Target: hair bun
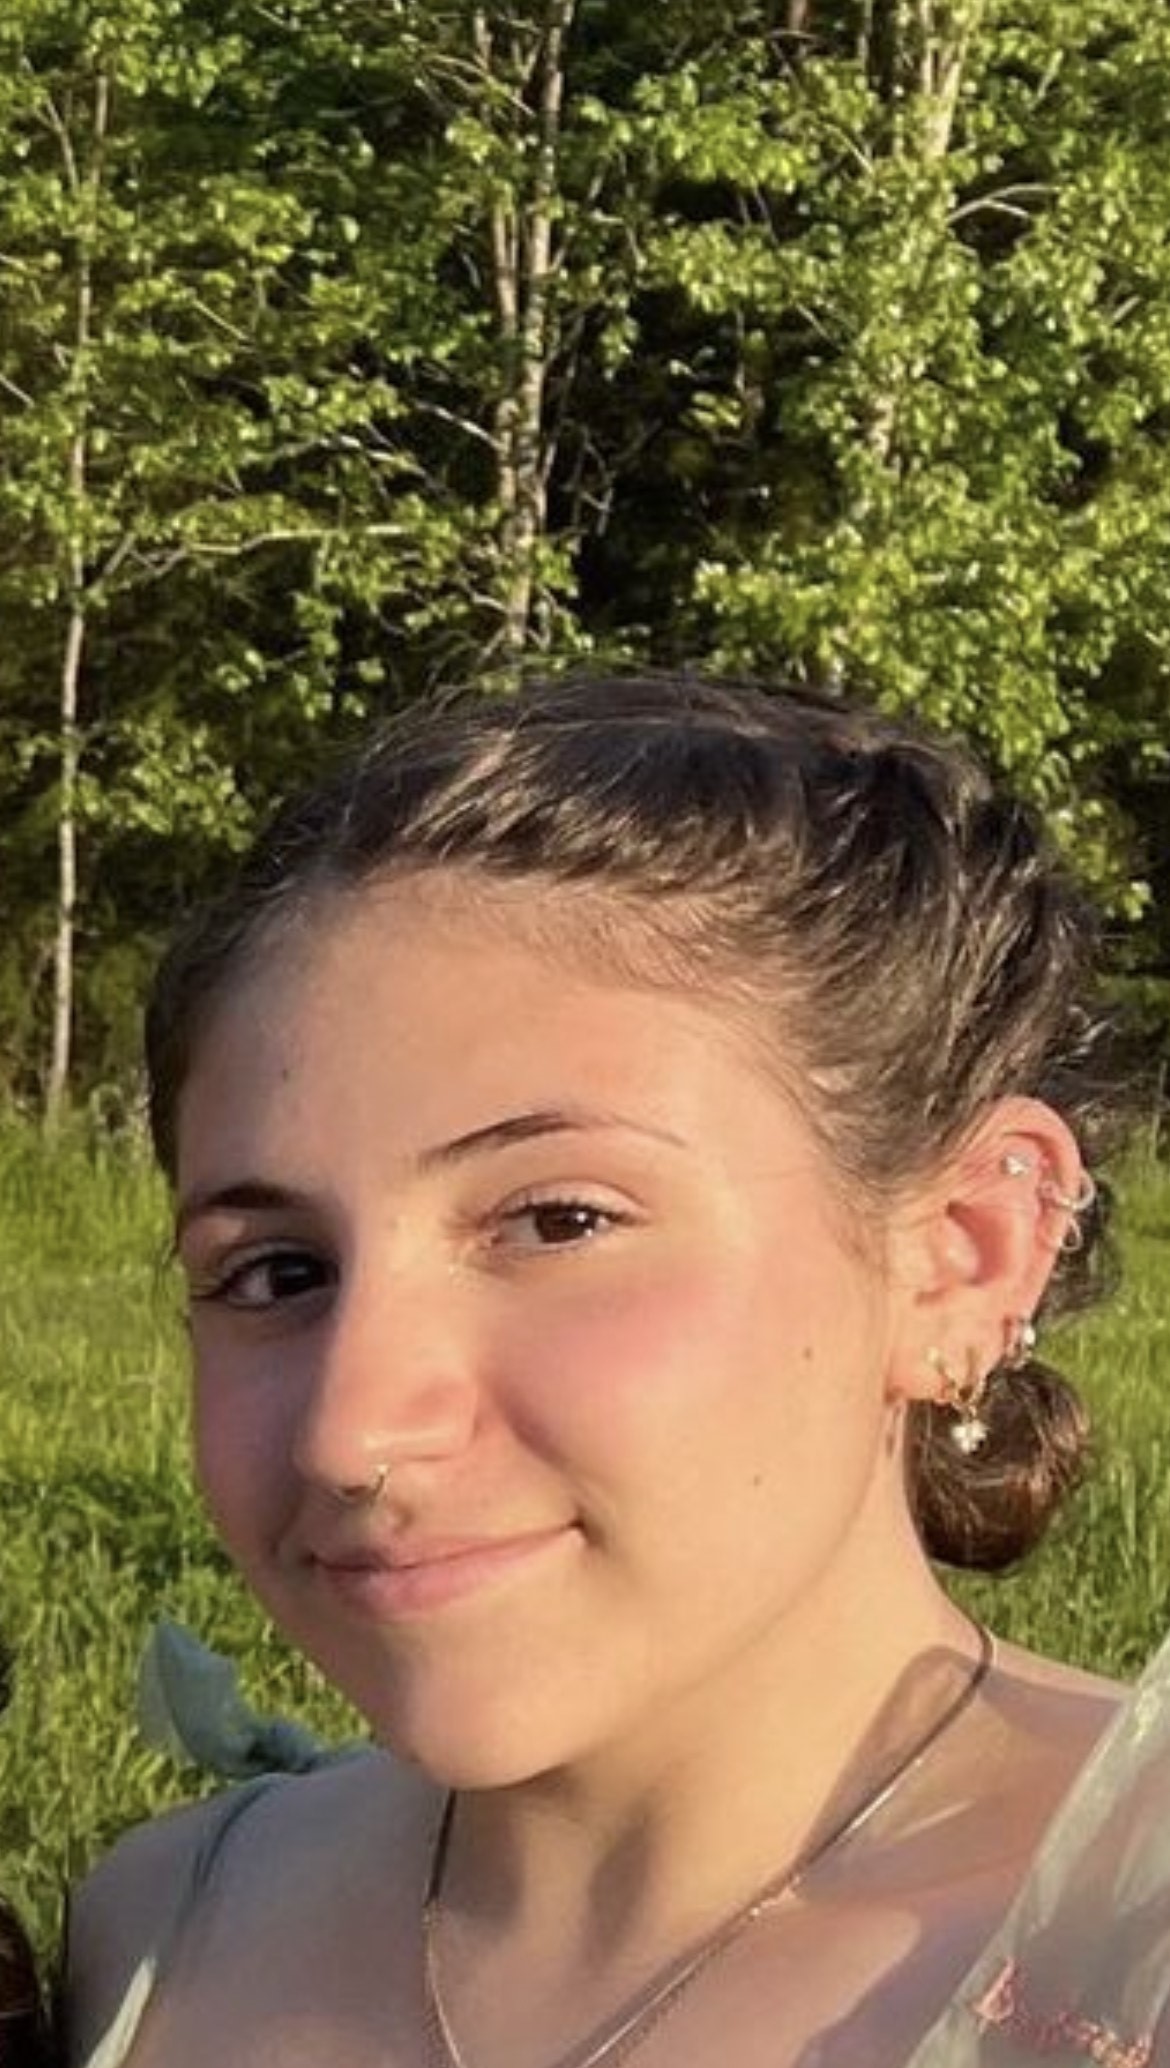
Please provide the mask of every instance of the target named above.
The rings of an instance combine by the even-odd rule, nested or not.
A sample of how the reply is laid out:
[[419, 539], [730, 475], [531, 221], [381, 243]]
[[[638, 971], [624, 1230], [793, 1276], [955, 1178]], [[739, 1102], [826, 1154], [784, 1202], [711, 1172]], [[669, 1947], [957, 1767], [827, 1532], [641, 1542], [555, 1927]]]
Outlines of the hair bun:
[[988, 1427], [988, 1441], [974, 1453], [964, 1453], [953, 1440], [954, 1417], [950, 1411], [932, 1403], [916, 1403], [909, 1418], [909, 1480], [912, 1505], [919, 1532], [930, 1557], [949, 1566], [990, 1572], [1002, 1570], [1022, 1559], [1043, 1536], [1061, 1500], [1082, 1481], [1087, 1460], [1090, 1418], [1069, 1382], [1045, 1364], [1033, 1360], [1023, 1367], [993, 1371], [980, 1411]]

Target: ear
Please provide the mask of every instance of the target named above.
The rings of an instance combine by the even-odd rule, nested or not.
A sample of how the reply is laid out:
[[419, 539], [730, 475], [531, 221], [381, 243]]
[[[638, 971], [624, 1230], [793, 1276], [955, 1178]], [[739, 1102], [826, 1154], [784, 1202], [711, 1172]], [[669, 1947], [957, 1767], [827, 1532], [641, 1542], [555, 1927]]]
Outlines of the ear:
[[891, 1238], [891, 1268], [899, 1299], [887, 1388], [892, 1399], [937, 1398], [940, 1391], [939, 1358], [951, 1372], [983, 1376], [1003, 1361], [1036, 1309], [1076, 1215], [1093, 1197], [1074, 1138], [1059, 1114], [1039, 1100], [1020, 1097], [999, 1101], [939, 1170], [923, 1181], [895, 1215]]

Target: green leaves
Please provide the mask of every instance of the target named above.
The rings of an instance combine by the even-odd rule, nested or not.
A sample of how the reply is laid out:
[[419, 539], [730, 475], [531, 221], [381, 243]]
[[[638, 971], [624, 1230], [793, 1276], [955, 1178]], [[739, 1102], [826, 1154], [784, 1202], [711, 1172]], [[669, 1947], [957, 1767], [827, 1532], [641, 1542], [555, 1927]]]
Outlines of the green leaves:
[[[669, 78], [639, 84], [626, 149], [659, 184], [644, 238], [646, 280], [688, 313], [688, 350], [671, 358], [690, 433], [706, 442], [705, 463], [678, 447], [671, 477], [694, 518], [685, 639], [730, 665], [866, 683], [884, 702], [914, 705], [938, 723], [969, 730], [1062, 821], [1095, 874], [1132, 910], [1123, 822], [1101, 793], [1121, 739], [1095, 697], [1095, 685], [1133, 639], [1164, 657], [1170, 632], [1170, 588], [1149, 570], [1170, 566], [1167, 387], [1170, 48], [1165, 22], [1150, 9], [1100, 8], [1018, 5], [1009, 24], [957, 8], [925, 44], [905, 11], [879, 7], [851, 57], [821, 32], [799, 46], [730, 37], [723, 26]], [[1124, 744], [1140, 752], [1149, 736], [1130, 719]]]
[[689, 659], [857, 685], [975, 736], [1031, 792], [1123, 915], [1144, 897], [1130, 830], [1160, 776], [1170, 650], [1170, 141], [1170, 15], [1126, 0], [1016, 0], [1006, 8], [810, 7], [797, 34], [756, 0], [539, 0], [510, 10], [438, 0], [9, 0], [0, 27], [0, 774], [8, 836], [0, 915], [22, 996], [45, 965], [61, 675], [70, 623], [85, 622], [75, 739], [81, 750], [83, 989], [122, 927], [136, 937], [212, 877], [252, 813], [363, 714], [482, 672], [510, 680], [524, 655]]

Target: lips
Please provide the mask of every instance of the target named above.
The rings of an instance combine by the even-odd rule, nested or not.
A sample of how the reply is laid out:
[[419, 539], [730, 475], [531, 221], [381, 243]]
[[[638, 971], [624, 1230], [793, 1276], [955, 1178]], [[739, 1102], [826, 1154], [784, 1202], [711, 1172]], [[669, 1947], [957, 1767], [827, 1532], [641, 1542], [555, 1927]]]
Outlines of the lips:
[[347, 1608], [380, 1621], [391, 1621], [434, 1610], [516, 1577], [568, 1544], [578, 1534], [572, 1525], [559, 1526], [493, 1537], [392, 1538], [385, 1543], [330, 1548], [312, 1556], [311, 1562], [329, 1591]]

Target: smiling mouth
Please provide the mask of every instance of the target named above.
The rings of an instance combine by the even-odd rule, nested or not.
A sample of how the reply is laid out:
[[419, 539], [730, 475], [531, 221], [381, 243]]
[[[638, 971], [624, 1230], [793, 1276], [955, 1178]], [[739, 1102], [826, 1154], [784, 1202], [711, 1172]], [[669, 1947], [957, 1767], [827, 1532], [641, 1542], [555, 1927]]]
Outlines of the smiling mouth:
[[571, 1523], [507, 1538], [392, 1545], [384, 1549], [355, 1550], [312, 1559], [313, 1566], [339, 1604], [374, 1621], [393, 1621], [432, 1611], [477, 1594], [522, 1573], [579, 1534]]

